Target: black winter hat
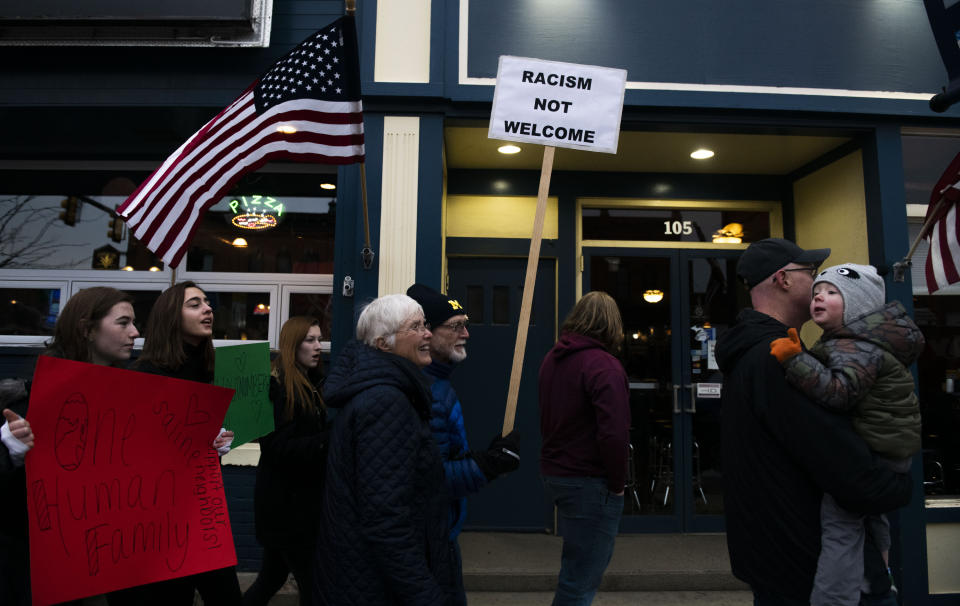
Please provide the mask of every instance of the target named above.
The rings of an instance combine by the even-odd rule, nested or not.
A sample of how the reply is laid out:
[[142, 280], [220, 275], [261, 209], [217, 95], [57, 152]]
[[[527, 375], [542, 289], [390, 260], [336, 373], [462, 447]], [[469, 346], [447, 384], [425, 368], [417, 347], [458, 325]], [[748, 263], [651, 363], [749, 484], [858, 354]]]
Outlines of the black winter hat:
[[745, 283], [748, 288], [752, 288], [785, 266], [791, 263], [802, 264], [809, 264], [817, 268], [830, 255], [831, 249], [827, 248], [821, 249], [804, 250], [791, 241], [779, 238], [767, 238], [753, 243], [745, 250], [737, 264], [737, 275]]
[[433, 328], [442, 324], [451, 317], [458, 315], [466, 315], [467, 313], [463, 306], [457, 300], [442, 294], [421, 283], [416, 283], [407, 289], [406, 294], [418, 302], [423, 307], [425, 319]]

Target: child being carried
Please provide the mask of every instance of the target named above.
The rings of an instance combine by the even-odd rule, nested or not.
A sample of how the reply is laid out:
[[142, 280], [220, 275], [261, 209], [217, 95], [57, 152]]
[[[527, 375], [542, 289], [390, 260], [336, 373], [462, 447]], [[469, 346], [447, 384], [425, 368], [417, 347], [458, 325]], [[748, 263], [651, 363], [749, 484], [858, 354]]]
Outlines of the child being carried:
[[[808, 351], [804, 350], [795, 328], [789, 329], [789, 337], [773, 340], [770, 351], [783, 365], [789, 383], [828, 410], [852, 415], [854, 427], [882, 463], [900, 474], [909, 471], [912, 456], [921, 449], [919, 404], [909, 366], [917, 359], [924, 347], [924, 336], [897, 300], [886, 304], [884, 283], [872, 265], [843, 264], [827, 268], [814, 279], [811, 317], [824, 331], [823, 337]], [[863, 574], [863, 550], [866, 522], [886, 562], [890, 546], [890, 530], [885, 516], [864, 516], [843, 510], [829, 494], [825, 494], [821, 508], [821, 551], [810, 601], [812, 606], [858, 605]]]

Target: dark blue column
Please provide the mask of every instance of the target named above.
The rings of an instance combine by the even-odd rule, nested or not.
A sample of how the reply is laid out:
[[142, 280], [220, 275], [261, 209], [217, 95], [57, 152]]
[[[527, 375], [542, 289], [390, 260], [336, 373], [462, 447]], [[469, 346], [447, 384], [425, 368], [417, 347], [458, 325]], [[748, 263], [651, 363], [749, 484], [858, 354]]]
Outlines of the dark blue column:
[[420, 131], [418, 168], [418, 192], [416, 262], [416, 281], [426, 284], [438, 290], [443, 288], [442, 272], [443, 240], [442, 222], [443, 170], [443, 115], [420, 115]]
[[[885, 277], [887, 300], [900, 300], [909, 313], [913, 314], [912, 285], [909, 271], [904, 282], [894, 282], [892, 278], [892, 265], [906, 254], [910, 244], [906, 216], [901, 133], [898, 124], [879, 125], [865, 143], [863, 151], [864, 175], [867, 209], [867, 223], [870, 263], [880, 268], [891, 269]], [[913, 482], [913, 497], [909, 505], [891, 517], [893, 537], [893, 549], [891, 553], [891, 569], [900, 569], [899, 585], [903, 603], [925, 603], [928, 595], [927, 560], [922, 457], [916, 456], [911, 471]], [[913, 374], [916, 381], [916, 366]]]

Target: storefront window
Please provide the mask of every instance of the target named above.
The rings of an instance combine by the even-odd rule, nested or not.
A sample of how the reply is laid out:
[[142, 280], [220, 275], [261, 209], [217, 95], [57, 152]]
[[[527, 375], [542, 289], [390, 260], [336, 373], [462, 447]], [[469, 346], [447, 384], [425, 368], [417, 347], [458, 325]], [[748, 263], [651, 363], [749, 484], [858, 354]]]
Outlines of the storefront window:
[[318, 293], [294, 292], [289, 295], [289, 312], [288, 317], [305, 316], [316, 318], [319, 322], [324, 341], [330, 341], [332, 309], [331, 311], [332, 298], [329, 293]]
[[[134, 269], [147, 270], [155, 266], [159, 269], [163, 265], [148, 251], [134, 259], [128, 257], [127, 251], [131, 244], [128, 231], [124, 228], [117, 231], [115, 240], [109, 234], [114, 218], [109, 211], [123, 202], [125, 197], [112, 196], [29, 195], [0, 194], [0, 269], [30, 269], [63, 270], [92, 269], [120, 270], [136, 262]], [[139, 249], [138, 243], [131, 248]]]
[[215, 292], [209, 289], [205, 289], [214, 311], [214, 339], [225, 340], [269, 340], [269, 324], [271, 309], [271, 297], [269, 292]]
[[142, 336], [145, 332], [149, 317], [150, 312], [154, 304], [161, 293], [163, 289], [151, 290], [141, 290], [124, 287], [122, 290], [131, 296], [134, 300], [133, 304], [135, 316], [135, 324]]
[[336, 200], [329, 197], [274, 196], [258, 194], [239, 194], [223, 199], [205, 214], [195, 234], [187, 256], [186, 266], [189, 271], [218, 272], [333, 274], [334, 235]]
[[60, 288], [4, 288], [0, 289], [0, 335], [52, 335], [56, 319], [59, 312], [61, 292]]
[[[914, 316], [926, 339], [926, 347], [917, 364], [918, 372], [917, 392], [920, 400], [922, 423], [923, 484], [928, 507], [956, 501], [960, 496], [960, 444], [955, 437], [960, 434], [960, 283], [951, 286], [929, 295], [924, 270], [928, 249], [927, 241], [921, 240], [913, 256], [911, 274], [913, 291]], [[914, 241], [920, 232], [931, 190], [960, 148], [960, 136], [903, 136], [904, 177], [908, 210], [910, 243]]]
[[926, 495], [960, 497], [960, 442], [956, 438], [960, 433], [960, 308], [956, 296], [916, 296], [914, 302], [916, 319], [926, 338], [927, 346], [918, 364], [919, 376], [918, 393], [920, 398], [923, 427], [924, 486]]
[[[315, 315], [325, 322], [324, 334], [330, 334], [328, 310], [332, 287], [336, 197], [336, 176], [307, 165], [271, 165], [243, 177], [232, 190], [205, 214], [192, 238], [185, 260], [174, 272], [135, 238], [114, 211], [149, 173], [109, 171], [101, 168], [86, 170], [80, 162], [76, 168], [61, 170], [0, 170], [6, 194], [0, 193], [0, 291], [0, 345], [42, 346], [52, 333], [60, 309], [72, 293], [96, 285], [109, 285], [132, 294], [140, 333], [145, 330], [150, 311], [158, 295], [174, 281], [193, 280], [206, 290], [215, 308], [215, 340], [264, 340], [276, 346], [282, 318], [300, 314]], [[297, 294], [281, 297], [280, 292]]]

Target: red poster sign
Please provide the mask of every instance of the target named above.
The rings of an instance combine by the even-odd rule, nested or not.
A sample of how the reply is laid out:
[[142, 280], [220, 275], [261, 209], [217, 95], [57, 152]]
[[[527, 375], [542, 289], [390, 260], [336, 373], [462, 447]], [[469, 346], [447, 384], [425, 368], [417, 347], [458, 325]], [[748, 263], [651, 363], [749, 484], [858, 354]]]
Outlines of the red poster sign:
[[212, 448], [234, 390], [182, 380], [41, 356], [35, 372], [28, 414], [37, 441], [26, 457], [31, 577], [34, 604], [50, 604], [233, 565], [236, 559], [217, 452]]

